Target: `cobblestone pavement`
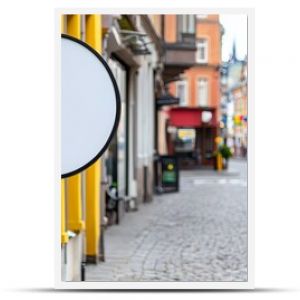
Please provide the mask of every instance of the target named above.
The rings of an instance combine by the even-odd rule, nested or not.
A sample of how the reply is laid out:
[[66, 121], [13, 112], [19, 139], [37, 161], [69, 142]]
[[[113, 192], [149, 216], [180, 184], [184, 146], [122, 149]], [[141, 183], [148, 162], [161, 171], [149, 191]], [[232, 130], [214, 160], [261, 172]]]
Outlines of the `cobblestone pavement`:
[[89, 265], [87, 268], [86, 281], [247, 281], [247, 193], [246, 162], [242, 160], [231, 160], [229, 170], [220, 174], [214, 171], [181, 171], [180, 193], [167, 194], [156, 196], [151, 203], [141, 204], [137, 212], [130, 212], [125, 214], [120, 224], [108, 228], [105, 233], [105, 241], [106, 261], [97, 265]]

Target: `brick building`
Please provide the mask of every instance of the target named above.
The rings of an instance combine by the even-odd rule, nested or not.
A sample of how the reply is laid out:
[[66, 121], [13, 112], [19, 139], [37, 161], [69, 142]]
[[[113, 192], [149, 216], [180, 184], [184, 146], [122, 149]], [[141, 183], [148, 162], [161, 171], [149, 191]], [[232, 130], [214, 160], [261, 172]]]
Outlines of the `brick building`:
[[[221, 54], [221, 42], [223, 31], [218, 15], [195, 15], [195, 37], [196, 51], [193, 55], [195, 60], [194, 64], [180, 75], [175, 82], [169, 83], [169, 92], [179, 98], [179, 107], [168, 110], [170, 130], [172, 136], [168, 145], [168, 152], [175, 153], [185, 156], [189, 151], [189, 157], [193, 159], [197, 165], [213, 165], [213, 161], [212, 157], [215, 149], [215, 137], [217, 137], [220, 118], [220, 76]], [[168, 26], [170, 31], [169, 35], [172, 36], [172, 26]], [[177, 117], [174, 119], [175, 113]]]

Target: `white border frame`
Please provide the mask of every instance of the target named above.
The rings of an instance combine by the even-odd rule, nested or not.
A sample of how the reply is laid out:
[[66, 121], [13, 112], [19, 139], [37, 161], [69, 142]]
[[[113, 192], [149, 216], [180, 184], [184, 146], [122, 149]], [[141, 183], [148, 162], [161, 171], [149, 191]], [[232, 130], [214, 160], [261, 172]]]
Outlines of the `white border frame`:
[[[254, 289], [254, 8], [170, 8], [141, 8], [137, 9], [129, 8], [103, 8], [99, 9], [65, 8], [55, 9], [55, 34], [54, 38], [55, 46], [55, 59], [56, 63], [55, 68], [55, 103], [56, 115], [55, 126], [56, 140], [55, 147], [55, 197], [56, 195], [55, 207], [55, 288], [60, 289], [122, 289], [126, 290], [135, 289], [169, 289], [173, 290], [184, 289]], [[65, 282], [61, 281], [61, 255], [60, 232], [60, 174], [59, 170], [60, 162], [60, 104], [60, 22], [60, 14], [117, 14], [122, 14], [190, 14], [246, 14], [248, 17], [248, 281], [246, 282]]]

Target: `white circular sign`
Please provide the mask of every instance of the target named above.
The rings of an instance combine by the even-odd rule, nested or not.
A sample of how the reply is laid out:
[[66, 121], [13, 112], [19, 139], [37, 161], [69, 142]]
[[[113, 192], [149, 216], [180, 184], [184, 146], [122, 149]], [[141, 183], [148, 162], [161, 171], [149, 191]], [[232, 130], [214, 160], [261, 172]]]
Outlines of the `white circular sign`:
[[202, 122], [207, 123], [211, 121], [212, 117], [212, 112], [210, 111], [203, 111], [202, 114]]
[[67, 35], [62, 35], [61, 44], [61, 119], [61, 173], [62, 178], [68, 177], [77, 174], [95, 162], [102, 154], [108, 146], [117, 128], [120, 115], [120, 97], [116, 82], [109, 67], [102, 57], [93, 49], [85, 43]]

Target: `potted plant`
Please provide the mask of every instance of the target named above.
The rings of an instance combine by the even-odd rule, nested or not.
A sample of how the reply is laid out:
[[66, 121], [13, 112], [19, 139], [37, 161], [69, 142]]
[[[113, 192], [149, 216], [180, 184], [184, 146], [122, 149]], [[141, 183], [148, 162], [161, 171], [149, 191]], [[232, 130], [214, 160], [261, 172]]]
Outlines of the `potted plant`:
[[224, 169], [227, 169], [228, 167], [228, 162], [230, 157], [232, 157], [232, 153], [231, 149], [226, 145], [224, 144], [219, 147], [218, 152], [221, 154], [224, 161], [223, 166]]

